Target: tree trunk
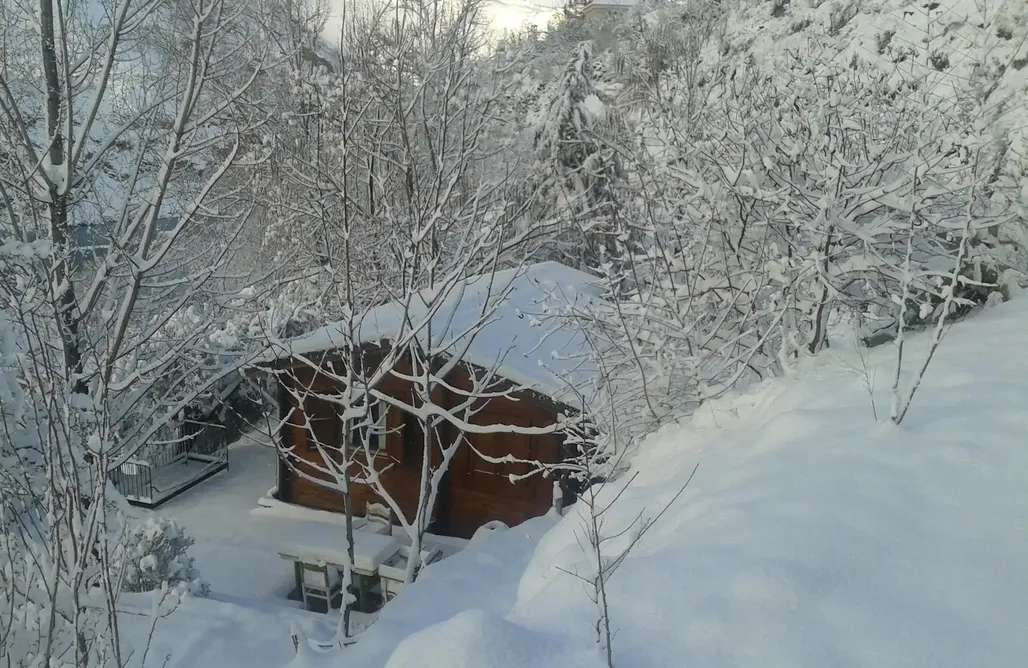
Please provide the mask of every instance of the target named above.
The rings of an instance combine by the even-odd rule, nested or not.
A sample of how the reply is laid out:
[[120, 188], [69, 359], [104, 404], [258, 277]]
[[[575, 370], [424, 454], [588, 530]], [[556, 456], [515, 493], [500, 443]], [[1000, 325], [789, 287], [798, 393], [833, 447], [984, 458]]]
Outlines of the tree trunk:
[[70, 242], [68, 208], [68, 196], [71, 174], [67, 165], [62, 131], [61, 86], [52, 0], [40, 0], [41, 47], [42, 64], [46, 87], [47, 113], [47, 129], [49, 138], [48, 163], [45, 179], [48, 185], [50, 233], [55, 255], [51, 281], [59, 331], [62, 342], [65, 367], [72, 381], [72, 392], [84, 394], [87, 390], [83, 374], [83, 365], [76, 300], [69, 269]]

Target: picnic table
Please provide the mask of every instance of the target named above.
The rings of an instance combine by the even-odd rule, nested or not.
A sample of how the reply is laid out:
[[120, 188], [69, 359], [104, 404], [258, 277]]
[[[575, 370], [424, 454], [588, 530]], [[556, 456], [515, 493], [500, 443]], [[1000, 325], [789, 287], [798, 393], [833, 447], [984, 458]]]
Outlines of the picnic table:
[[[341, 578], [340, 571], [344, 570], [348, 561], [348, 552], [345, 532], [340, 528], [321, 524], [309, 524], [296, 527], [282, 544], [279, 550], [279, 556], [295, 564], [297, 585], [306, 607], [311, 608], [311, 603], [324, 604], [326, 611], [335, 606], [335, 601], [341, 598]], [[357, 577], [358, 593], [357, 609], [370, 612], [375, 604], [374, 598], [382, 596], [378, 575], [379, 566], [398, 553], [403, 545], [400, 540], [390, 535], [354, 530], [353, 535], [353, 570]]]
[[[380, 564], [379, 573], [384, 600], [387, 602], [401, 592], [405, 586], [406, 574], [411, 547], [404, 545], [392, 555]], [[439, 547], [425, 545], [421, 551], [421, 566], [423, 567], [441, 559], [443, 555]]]

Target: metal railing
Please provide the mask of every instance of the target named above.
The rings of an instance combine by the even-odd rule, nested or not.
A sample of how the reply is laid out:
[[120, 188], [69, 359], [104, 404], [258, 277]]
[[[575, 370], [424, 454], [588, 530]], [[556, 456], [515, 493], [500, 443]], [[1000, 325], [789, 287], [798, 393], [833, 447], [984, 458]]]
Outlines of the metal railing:
[[110, 473], [110, 480], [119, 493], [131, 502], [145, 502], [151, 500], [153, 493], [151, 467], [147, 462], [136, 460], [129, 460]]
[[187, 420], [181, 426], [178, 437], [148, 450], [144, 458], [130, 459], [109, 475], [113, 485], [130, 503], [153, 508], [228, 466], [228, 445], [235, 435], [234, 431], [215, 423]]

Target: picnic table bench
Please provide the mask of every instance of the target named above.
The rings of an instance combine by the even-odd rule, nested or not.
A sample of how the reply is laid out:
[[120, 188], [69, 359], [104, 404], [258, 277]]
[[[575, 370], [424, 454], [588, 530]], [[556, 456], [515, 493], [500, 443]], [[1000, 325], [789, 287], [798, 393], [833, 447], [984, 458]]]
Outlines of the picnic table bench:
[[[292, 536], [279, 548], [279, 557], [294, 562], [297, 587], [305, 606], [312, 610], [312, 603], [317, 603], [319, 608], [323, 605], [326, 611], [339, 606], [342, 597], [340, 571], [345, 570], [348, 560], [346, 536], [343, 531], [324, 525], [298, 527]], [[381, 564], [400, 551], [404, 544], [393, 536], [357, 530], [353, 533], [354, 541], [353, 569], [358, 589], [357, 609], [370, 612], [375, 606], [377, 597], [384, 597], [378, 579], [378, 571]]]

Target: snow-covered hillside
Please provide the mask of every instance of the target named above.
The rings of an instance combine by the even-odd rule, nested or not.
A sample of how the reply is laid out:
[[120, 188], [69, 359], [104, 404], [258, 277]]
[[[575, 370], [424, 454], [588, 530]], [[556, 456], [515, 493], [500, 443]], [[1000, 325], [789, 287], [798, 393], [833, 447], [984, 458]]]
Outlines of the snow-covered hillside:
[[[631, 464], [638, 476], [611, 511], [606, 531], [614, 534], [637, 517], [657, 514], [698, 463], [696, 478], [609, 581], [615, 666], [790, 667], [1021, 666], [1028, 655], [1028, 419], [1028, 353], [1022, 333], [1028, 329], [1028, 300], [1021, 298], [958, 325], [947, 336], [906, 421], [900, 427], [874, 417], [887, 415], [894, 351], [890, 345], [872, 351], [865, 365], [857, 351], [833, 349], [809, 368], [711, 405], [687, 422], [665, 428], [645, 441]], [[378, 622], [345, 655], [304, 653], [293, 665], [343, 665], [362, 668], [497, 668], [601, 666], [595, 631], [596, 612], [581, 581], [568, 573], [587, 573], [591, 562], [579, 543], [583, 519], [573, 510], [550, 530], [547, 518], [494, 537], [435, 567], [383, 611]], [[913, 360], [926, 352], [924, 339], [907, 349]]]
[[1028, 154], [1028, 20], [1028, 4], [1020, 0], [947, 0], [927, 2], [923, 0], [773, 0], [769, 2], [742, 0], [733, 5], [720, 46], [724, 52], [766, 63], [782, 62], [815, 39], [838, 67], [861, 67], [874, 64], [886, 70], [894, 66], [907, 73], [926, 67], [936, 69], [957, 83], [977, 85], [995, 104], [996, 120], [1011, 131], [1022, 159]]

